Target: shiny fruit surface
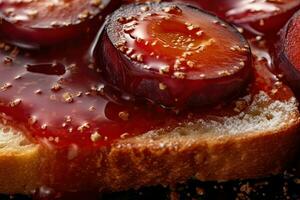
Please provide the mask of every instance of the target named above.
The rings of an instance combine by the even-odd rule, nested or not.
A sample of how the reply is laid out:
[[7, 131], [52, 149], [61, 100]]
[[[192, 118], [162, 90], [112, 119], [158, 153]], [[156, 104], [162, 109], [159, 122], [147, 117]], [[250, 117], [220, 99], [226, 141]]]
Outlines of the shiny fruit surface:
[[0, 16], [2, 21], [0, 25], [0, 34], [3, 39], [17, 46], [29, 48], [37, 48], [41, 46], [47, 46], [60, 43], [66, 40], [74, 40], [79, 36], [89, 32], [92, 27], [95, 26], [101, 22], [101, 17], [103, 17], [120, 3], [109, 0], [98, 1], [92, 0], [40, 0], [36, 1], [18, 0], [5, 0], [0, 2]]
[[144, 98], [167, 107], [192, 105], [199, 106], [217, 103], [236, 95], [245, 88], [251, 75], [252, 58], [250, 48], [247, 42], [239, 32], [231, 26], [217, 17], [196, 8], [179, 4], [167, 3], [140, 4], [125, 6], [116, 11], [108, 20], [101, 34], [93, 55], [105, 80], [118, 88], [138, 97]]

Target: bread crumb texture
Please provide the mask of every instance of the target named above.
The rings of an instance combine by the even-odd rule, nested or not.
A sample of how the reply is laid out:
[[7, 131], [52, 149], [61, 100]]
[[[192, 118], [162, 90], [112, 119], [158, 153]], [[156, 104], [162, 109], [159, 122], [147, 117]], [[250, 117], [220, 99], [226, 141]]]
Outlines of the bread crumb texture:
[[293, 96], [289, 101], [283, 102], [277, 100], [267, 105], [264, 104], [272, 101], [268, 95], [264, 92], [260, 92], [259, 94], [254, 97], [254, 101], [252, 103], [249, 107], [247, 111], [241, 112], [239, 115], [231, 117], [225, 117], [222, 122], [212, 120], [208, 121], [201, 120], [197, 122], [207, 130], [214, 129], [215, 133], [222, 134], [242, 134], [264, 130], [275, 130], [279, 128], [278, 125], [283, 125], [293, 123], [295, 119], [291, 119], [291, 115], [296, 115], [297, 111], [297, 101]]
[[3, 152], [10, 152], [10, 153], [14, 152], [18, 153], [16, 152], [24, 153], [24, 150], [31, 150], [35, 145], [33, 144], [28, 140], [26, 138], [22, 133], [21, 131], [16, 130], [16, 129], [6, 125], [1, 125], [0, 123], [0, 153]]
[[[107, 191], [118, 191], [155, 185], [170, 185], [180, 182], [184, 182], [193, 177], [203, 181], [216, 180], [220, 181], [264, 177], [269, 175], [281, 173], [297, 153], [300, 138], [297, 131], [299, 126], [299, 116], [297, 100], [293, 97], [285, 101], [275, 101], [263, 91], [254, 96], [247, 96], [241, 99], [248, 105], [238, 104], [241, 110], [232, 116], [216, 116], [206, 115], [194, 122], [184, 122], [175, 128], [155, 130], [134, 137], [117, 140], [108, 148], [91, 149], [82, 154], [75, 144], [70, 147], [72, 151], [67, 154], [68, 159], [61, 165], [60, 155], [66, 156], [64, 149], [60, 152], [50, 147], [43, 145], [30, 144], [22, 132], [7, 125], [0, 126], [0, 181], [0, 193], [27, 193], [43, 185], [64, 191], [90, 190]], [[41, 174], [48, 175], [42, 181]]]
[[[168, 133], [168, 137], [172, 135], [178, 138], [178, 136], [192, 136], [203, 137], [207, 136], [209, 137], [214, 136], [219, 137], [234, 136], [243, 134], [245, 135], [250, 133], [253, 134], [264, 131], [267, 132], [275, 132], [287, 126], [295, 124], [299, 120], [298, 103], [295, 97], [293, 97], [285, 101], [273, 100], [264, 92], [262, 91], [253, 97], [248, 95], [241, 99], [249, 105], [246, 109], [230, 117], [224, 116], [206, 116], [194, 122], [188, 122]], [[157, 131], [151, 131], [146, 134], [139, 136], [139, 137], [144, 139], [149, 137], [154, 138], [161, 136], [166, 131], [162, 130]]]

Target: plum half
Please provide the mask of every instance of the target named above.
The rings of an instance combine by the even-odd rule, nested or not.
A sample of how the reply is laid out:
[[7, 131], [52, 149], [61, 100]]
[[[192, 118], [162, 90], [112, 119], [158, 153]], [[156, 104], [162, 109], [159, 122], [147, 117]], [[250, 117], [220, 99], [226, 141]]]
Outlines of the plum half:
[[237, 30], [217, 17], [199, 9], [187, 5], [170, 3], [148, 3], [144, 4], [133, 4], [121, 7], [110, 16], [100, 34], [96, 45], [93, 51], [93, 57], [105, 81], [123, 91], [167, 107], [202, 106], [220, 103], [238, 95], [246, 87], [251, 75], [252, 56], [250, 48], [246, 40]]
[[276, 59], [278, 66], [279, 70], [284, 74], [285, 78], [295, 90], [296, 94], [300, 94], [300, 38], [300, 11], [298, 11], [290, 20], [286, 25], [280, 32], [280, 39], [275, 49], [276, 51], [277, 59]]
[[95, 24], [91, 23], [98, 20], [103, 15], [107, 14], [108, 10], [112, 9], [117, 3], [116, 1], [106, 0], [97, 1], [93, 0], [36, 0], [32, 1], [24, 0], [4, 0], [0, 2], [0, 16], [1, 20], [0, 29], [0, 36], [5, 40], [17, 46], [29, 48], [34, 48], [42, 46], [46, 46], [59, 43], [64, 41], [73, 39], [80, 35], [86, 33]]

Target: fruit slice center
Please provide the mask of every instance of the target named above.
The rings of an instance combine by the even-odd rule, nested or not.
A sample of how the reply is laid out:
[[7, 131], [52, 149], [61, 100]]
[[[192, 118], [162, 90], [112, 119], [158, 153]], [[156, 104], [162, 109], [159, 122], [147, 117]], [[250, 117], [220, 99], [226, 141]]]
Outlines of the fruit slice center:
[[[181, 57], [185, 52], [191, 55], [190, 57], [200, 52], [202, 48], [208, 47], [213, 43], [213, 39], [205, 35], [203, 31], [199, 26], [187, 23], [180, 21], [173, 16], [169, 19], [162, 19], [159, 17], [152, 19], [147, 19], [143, 22], [139, 24], [130, 36], [137, 39], [137, 40], [141, 39], [147, 42], [142, 43], [137, 43], [137, 46], [143, 48], [149, 52], [153, 51], [158, 52], [163, 56], [173, 57]], [[151, 41], [151, 45], [145, 45], [145, 43], [149, 43]], [[146, 31], [140, 31], [144, 29]]]
[[203, 15], [200, 17], [195, 13], [183, 12], [178, 6], [163, 7], [160, 11], [149, 12], [145, 14], [141, 13], [134, 17], [130, 17], [126, 20], [121, 18], [119, 20], [123, 25], [123, 30], [125, 34], [125, 47], [121, 45], [121, 49], [126, 49], [125, 53], [132, 59], [143, 64], [148, 68], [155, 71], [162, 71], [167, 67], [169, 72], [180, 71], [184, 71], [188, 79], [195, 79], [200, 77], [213, 78], [220, 77], [220, 74], [228, 75], [232, 74], [245, 65], [244, 61], [247, 54], [248, 47], [240, 45], [240, 38], [238, 34], [233, 34], [228, 30], [228, 25], [208, 15]]
[[198, 106], [210, 105], [225, 101], [244, 90], [251, 75], [251, 51], [245, 38], [234, 28], [217, 17], [189, 5], [169, 3], [153, 3], [149, 4], [134, 4], [122, 7], [113, 13], [100, 35], [98, 44], [93, 55], [102, 73], [102, 77], [110, 84], [119, 89], [133, 95], [167, 107], [184, 107], [189, 105]]

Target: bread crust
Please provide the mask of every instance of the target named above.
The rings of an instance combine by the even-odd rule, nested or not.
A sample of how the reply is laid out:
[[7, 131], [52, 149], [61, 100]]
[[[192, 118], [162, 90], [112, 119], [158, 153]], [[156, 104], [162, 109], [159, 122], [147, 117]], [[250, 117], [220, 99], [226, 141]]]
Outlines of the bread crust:
[[299, 144], [299, 136], [296, 131], [299, 126], [295, 124], [294, 126], [280, 130], [274, 134], [270, 132], [266, 133], [233, 137], [226, 137], [211, 141], [207, 141], [203, 140], [180, 142], [176, 148], [172, 145], [161, 148], [158, 143], [154, 143], [146, 148], [141, 148], [138, 143], [123, 144], [121, 149], [112, 149], [110, 160], [109, 175], [116, 181], [110, 182], [112, 190], [123, 190], [129, 188], [159, 184], [168, 185], [180, 182], [183, 182], [192, 177], [202, 181], [220, 181], [255, 178], [281, 173], [296, 154], [298, 146], [294, 144]]
[[[244, 134], [234, 135], [230, 134], [214, 135], [207, 136], [200, 129], [191, 135], [189, 127], [182, 127], [172, 131], [177, 136], [171, 137], [169, 132], [162, 130], [148, 136], [144, 135], [117, 141], [110, 147], [82, 149], [78, 149], [74, 146], [67, 150], [54, 149], [44, 144], [34, 145], [21, 151], [0, 151], [0, 192], [8, 194], [28, 194], [42, 186], [53, 188], [58, 191], [117, 191], [155, 185], [168, 185], [183, 182], [192, 177], [202, 181], [220, 181], [255, 178], [269, 176], [283, 172], [299, 153], [300, 136], [299, 131], [299, 112], [290, 115], [290, 119], [277, 130], [249, 132]], [[62, 159], [66, 162], [61, 163]]]
[[[71, 145], [69, 149], [54, 148], [46, 143], [35, 145], [25, 151], [10, 153], [0, 153], [0, 193], [29, 193], [43, 185], [59, 191], [117, 191], [155, 185], [168, 185], [183, 182], [193, 177], [202, 181], [221, 181], [264, 177], [282, 172], [297, 155], [300, 143], [299, 126], [299, 113], [296, 107], [293, 111], [287, 114], [288, 118], [281, 122], [279, 126], [266, 130], [250, 131], [238, 134], [212, 132], [199, 128], [199, 122], [192, 124], [185, 124], [171, 131], [161, 130], [149, 132], [139, 136], [117, 141], [110, 147], [95, 148], [91, 147], [80, 149], [75, 145]], [[217, 131], [213, 125], [213, 131]]]
[[[90, 152], [89, 158], [85, 161], [85, 165], [77, 165], [75, 161], [70, 161], [64, 165], [64, 176], [48, 177], [48, 184], [42, 182], [40, 177], [45, 177], [43, 173], [51, 173], [47, 165], [48, 170], [41, 170], [41, 157], [46, 156], [50, 159], [45, 162], [52, 163], [52, 168], [57, 163], [53, 161], [54, 155], [45, 155], [45, 151], [40, 145], [29, 152], [17, 155], [0, 155], [0, 192], [10, 194], [23, 193], [27, 194], [42, 186], [46, 185], [60, 191], [96, 191], [117, 191], [146, 186], [159, 185], [168, 185], [183, 182], [193, 177], [202, 181], [221, 181], [265, 177], [283, 172], [289, 165], [298, 152], [298, 146], [300, 142], [300, 138], [297, 131], [299, 126], [296, 122], [293, 126], [283, 128], [275, 133], [266, 133], [236, 137], [222, 137], [215, 141], [195, 140], [193, 141], [179, 142], [175, 145], [170, 143], [162, 147], [160, 142], [146, 141], [142, 144], [132, 139], [116, 143], [110, 150], [106, 149], [102, 149], [94, 152]], [[53, 170], [63, 170], [62, 168]], [[44, 155], [40, 154], [44, 151]]]
[[27, 194], [31, 192], [40, 185], [39, 169], [40, 165], [40, 154], [38, 146], [35, 146], [30, 149], [23, 152], [0, 152], [0, 192], [7, 194], [16, 194], [20, 193], [23, 194]]

